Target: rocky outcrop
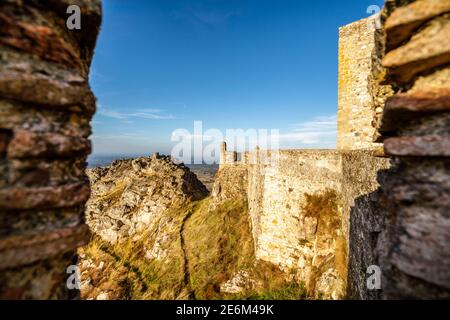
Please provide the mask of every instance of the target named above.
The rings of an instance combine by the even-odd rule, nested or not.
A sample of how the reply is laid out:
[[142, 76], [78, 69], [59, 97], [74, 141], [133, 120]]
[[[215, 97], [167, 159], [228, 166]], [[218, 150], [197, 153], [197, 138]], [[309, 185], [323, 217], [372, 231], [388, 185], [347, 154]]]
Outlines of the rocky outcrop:
[[[0, 3], [0, 212], [0, 298], [25, 299], [75, 298], [79, 293], [75, 289], [69, 291], [66, 285], [68, 267], [77, 261], [76, 248], [89, 242], [90, 234], [84, 219], [84, 205], [90, 195], [89, 182], [85, 174], [86, 158], [92, 149], [88, 138], [91, 133], [90, 121], [95, 110], [95, 99], [88, 82], [89, 69], [101, 20], [101, 0], [58, 1], [54, 0], [38, 1], [6, 0]], [[83, 22], [82, 29], [70, 31], [66, 28], [67, 8], [73, 1], [80, 7]]]
[[[208, 195], [208, 190], [184, 164], [175, 164], [170, 157], [155, 154], [149, 157], [114, 161], [111, 165], [87, 170], [92, 190], [92, 194], [86, 208], [86, 219], [94, 235], [90, 244], [80, 249], [81, 259], [79, 263], [82, 284], [81, 295], [83, 299], [184, 299], [190, 297], [189, 278], [183, 233], [184, 224], [200, 201]], [[105, 277], [105, 272], [112, 275]]]
[[[151, 157], [115, 161], [109, 166], [87, 170], [91, 183], [92, 195], [87, 204], [86, 213], [87, 221], [93, 232], [97, 234], [106, 241], [113, 243], [142, 233], [151, 224], [171, 209], [180, 208], [192, 201], [199, 200], [207, 196], [208, 192], [206, 188], [186, 166], [175, 164], [170, 157], [155, 154]], [[158, 248], [154, 247], [148, 254], [153, 255], [157, 254]]]

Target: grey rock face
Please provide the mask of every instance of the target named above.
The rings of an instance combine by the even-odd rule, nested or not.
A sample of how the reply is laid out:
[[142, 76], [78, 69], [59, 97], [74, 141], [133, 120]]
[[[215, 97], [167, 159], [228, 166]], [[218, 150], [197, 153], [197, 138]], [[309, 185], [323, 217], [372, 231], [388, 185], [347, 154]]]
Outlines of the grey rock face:
[[91, 181], [92, 195], [87, 205], [86, 213], [87, 221], [93, 231], [99, 235], [106, 241], [114, 243], [128, 237], [132, 237], [146, 229], [156, 217], [159, 217], [168, 210], [178, 208], [191, 201], [200, 200], [208, 195], [207, 189], [187, 167], [175, 164], [169, 156], [160, 156], [156, 154], [151, 157], [114, 161], [110, 166], [88, 170], [88, 175]]

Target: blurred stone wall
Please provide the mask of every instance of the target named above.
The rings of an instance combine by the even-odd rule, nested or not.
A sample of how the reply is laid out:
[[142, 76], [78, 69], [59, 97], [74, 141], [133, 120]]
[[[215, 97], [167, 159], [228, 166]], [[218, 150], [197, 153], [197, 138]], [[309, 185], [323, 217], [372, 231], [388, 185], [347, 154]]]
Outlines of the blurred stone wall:
[[394, 159], [393, 173], [380, 179], [382, 189], [384, 194], [382, 203], [388, 212], [386, 219], [385, 241], [387, 248], [386, 256], [380, 260], [383, 270], [383, 298], [450, 298], [450, 292], [450, 66], [450, 0], [393, 1], [387, 0], [383, 15], [386, 49], [382, 62], [387, 71], [386, 80], [395, 90], [395, 95], [387, 99], [381, 120], [379, 130], [384, 142], [385, 153]]
[[[77, 264], [76, 248], [87, 243], [89, 239], [89, 230], [84, 220], [84, 205], [90, 194], [89, 182], [85, 174], [86, 158], [92, 149], [88, 137], [91, 132], [90, 121], [95, 111], [95, 98], [88, 84], [89, 69], [101, 20], [101, 0], [43, 0], [37, 1], [5, 0], [0, 3], [0, 218], [0, 299], [26, 299], [75, 298], [78, 290], [66, 290], [67, 266]], [[77, 4], [81, 10], [81, 30], [69, 30], [66, 26], [66, 21], [70, 15], [66, 13], [68, 5]]]
[[374, 152], [363, 150], [352, 150], [350, 151], [342, 151], [342, 173], [341, 202], [343, 214], [343, 222], [348, 241], [348, 258], [347, 297], [353, 299], [380, 299], [382, 291], [378, 290], [369, 290], [366, 285], [368, 276], [367, 267], [374, 265], [379, 265], [380, 256], [384, 254], [385, 246], [383, 242], [383, 233], [385, 229], [385, 222], [386, 210], [380, 205], [381, 193], [377, 179], [388, 174], [390, 166], [389, 158], [377, 156]]

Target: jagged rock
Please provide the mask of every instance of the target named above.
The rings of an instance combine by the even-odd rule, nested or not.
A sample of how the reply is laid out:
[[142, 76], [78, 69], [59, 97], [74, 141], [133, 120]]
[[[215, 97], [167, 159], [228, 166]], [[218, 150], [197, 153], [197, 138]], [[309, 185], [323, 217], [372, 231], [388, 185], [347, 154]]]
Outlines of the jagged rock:
[[256, 281], [250, 278], [250, 274], [246, 271], [244, 270], [240, 270], [229, 280], [221, 285], [220, 287], [220, 291], [224, 293], [230, 294], [234, 294], [242, 292], [246, 290], [250, 290], [256, 286]]
[[97, 296], [96, 300], [109, 300], [109, 294], [107, 292], [103, 292], [101, 293]]
[[[87, 221], [93, 231], [109, 242], [113, 243], [121, 239], [132, 237], [137, 233], [144, 231], [156, 218], [161, 219], [161, 214], [172, 208], [180, 207], [191, 201], [202, 199], [208, 195], [207, 189], [188, 168], [183, 165], [177, 165], [167, 156], [154, 155], [150, 158], [141, 158], [115, 161], [108, 167], [91, 169], [87, 172], [91, 182], [92, 195], [87, 205], [86, 212]], [[161, 256], [154, 248], [149, 251], [149, 256]]]
[[315, 287], [316, 293], [316, 297], [320, 297], [328, 299], [338, 300], [345, 296], [345, 289], [344, 291], [345, 285], [344, 280], [339, 276], [335, 269], [330, 268], [320, 275], [320, 276], [317, 280]]

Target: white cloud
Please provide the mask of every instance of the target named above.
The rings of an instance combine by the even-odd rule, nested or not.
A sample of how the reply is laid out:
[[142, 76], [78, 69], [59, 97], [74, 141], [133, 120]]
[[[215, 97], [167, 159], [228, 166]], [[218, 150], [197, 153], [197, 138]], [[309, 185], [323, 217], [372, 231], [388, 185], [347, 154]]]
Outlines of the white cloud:
[[126, 133], [116, 134], [95, 134], [90, 137], [92, 138], [90, 139], [99, 141], [102, 140], [110, 140], [123, 139], [144, 140], [148, 140], [149, 138], [146, 134], [142, 133], [124, 132]]
[[331, 115], [329, 116], [325, 116], [317, 117], [311, 120], [295, 124], [291, 132], [283, 133], [279, 134], [279, 142], [281, 147], [305, 147], [328, 148], [334, 148], [336, 144], [337, 128], [337, 115]]
[[155, 120], [161, 120], [174, 119], [173, 115], [164, 113], [164, 110], [158, 109], [135, 109], [130, 112], [126, 113], [120, 112], [103, 106], [99, 106], [98, 113], [100, 115], [111, 118], [120, 120], [124, 120], [124, 123], [133, 123], [129, 118], [137, 118]]
[[171, 115], [162, 113], [165, 111], [158, 109], [139, 109], [135, 112], [130, 114], [131, 117], [135, 117], [139, 118], [157, 120], [170, 119], [175, 118]]
[[98, 110], [98, 114], [103, 116], [116, 119], [120, 119], [122, 120], [127, 118], [127, 115], [104, 107], [99, 106]]
[[294, 131], [299, 132], [318, 132], [322, 133], [329, 132], [336, 132], [337, 128], [337, 115], [326, 116], [316, 117], [315, 119], [294, 125], [295, 128]]

